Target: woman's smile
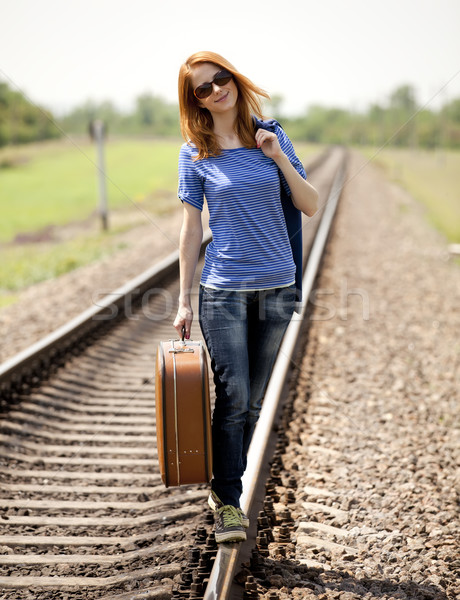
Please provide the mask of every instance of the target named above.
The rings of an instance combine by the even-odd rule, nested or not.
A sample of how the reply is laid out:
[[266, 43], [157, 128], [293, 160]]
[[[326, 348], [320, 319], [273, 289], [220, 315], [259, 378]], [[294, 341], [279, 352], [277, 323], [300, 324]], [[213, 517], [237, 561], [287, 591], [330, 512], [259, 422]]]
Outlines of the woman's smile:
[[226, 93], [216, 100], [215, 101], [215, 102], [219, 102], [223, 101], [228, 97], [229, 93], [229, 91], [226, 92]]

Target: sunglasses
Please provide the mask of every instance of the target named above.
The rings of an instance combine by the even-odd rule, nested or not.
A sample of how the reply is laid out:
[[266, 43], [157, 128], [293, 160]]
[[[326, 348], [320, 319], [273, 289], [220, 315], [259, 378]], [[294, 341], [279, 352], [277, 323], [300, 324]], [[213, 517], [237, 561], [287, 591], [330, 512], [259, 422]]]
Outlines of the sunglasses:
[[212, 81], [213, 82], [207, 82], [200, 85], [194, 90], [194, 94], [198, 99], [202, 99], [206, 98], [211, 95], [212, 91], [212, 85], [215, 84], [220, 87], [227, 84], [231, 80], [233, 76], [231, 73], [224, 69], [218, 72], [217, 72]]

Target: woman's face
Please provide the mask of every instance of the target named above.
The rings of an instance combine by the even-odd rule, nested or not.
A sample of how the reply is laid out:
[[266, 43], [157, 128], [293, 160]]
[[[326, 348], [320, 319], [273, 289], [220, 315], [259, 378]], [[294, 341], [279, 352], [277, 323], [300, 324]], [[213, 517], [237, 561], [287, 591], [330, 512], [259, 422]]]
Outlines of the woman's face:
[[191, 80], [193, 89], [204, 83], [212, 83], [212, 88], [211, 93], [208, 97], [201, 99], [197, 99], [199, 106], [207, 109], [212, 113], [223, 113], [229, 110], [235, 110], [238, 94], [238, 90], [233, 78], [224, 85], [220, 86], [213, 82], [215, 75], [223, 69], [212, 63], [202, 63], [193, 67], [191, 74]]

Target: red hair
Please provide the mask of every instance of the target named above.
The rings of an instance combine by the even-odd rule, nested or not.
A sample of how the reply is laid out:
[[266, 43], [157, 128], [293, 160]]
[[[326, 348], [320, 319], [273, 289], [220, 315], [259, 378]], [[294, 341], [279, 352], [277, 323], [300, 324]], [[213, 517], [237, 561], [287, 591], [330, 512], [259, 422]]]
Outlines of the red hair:
[[268, 93], [254, 84], [246, 77], [237, 71], [233, 65], [220, 55], [209, 51], [201, 51], [190, 56], [180, 68], [178, 84], [180, 119], [181, 132], [186, 142], [194, 144], [198, 150], [197, 160], [211, 156], [218, 156], [221, 150], [213, 130], [213, 120], [210, 112], [206, 109], [199, 106], [199, 102], [194, 95], [191, 79], [192, 69], [196, 66], [203, 63], [211, 63], [220, 68], [225, 69], [231, 73], [238, 91], [237, 108], [237, 118], [235, 124], [235, 131], [245, 148], [255, 148], [254, 133], [254, 127], [252, 115], [263, 118], [261, 106], [261, 97], [269, 98]]

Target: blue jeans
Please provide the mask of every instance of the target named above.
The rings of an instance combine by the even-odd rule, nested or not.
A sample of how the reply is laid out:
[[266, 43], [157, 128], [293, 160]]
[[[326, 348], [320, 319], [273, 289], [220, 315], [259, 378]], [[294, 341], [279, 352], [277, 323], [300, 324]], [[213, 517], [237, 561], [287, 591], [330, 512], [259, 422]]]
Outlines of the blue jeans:
[[201, 329], [210, 355], [216, 393], [212, 427], [213, 449], [213, 478], [211, 487], [223, 503], [238, 507], [242, 489], [241, 478], [246, 467], [248, 449], [259, 415], [263, 398], [279, 347], [294, 310], [296, 297], [295, 286], [259, 291], [233, 291], [217, 290], [200, 286], [199, 316]]

